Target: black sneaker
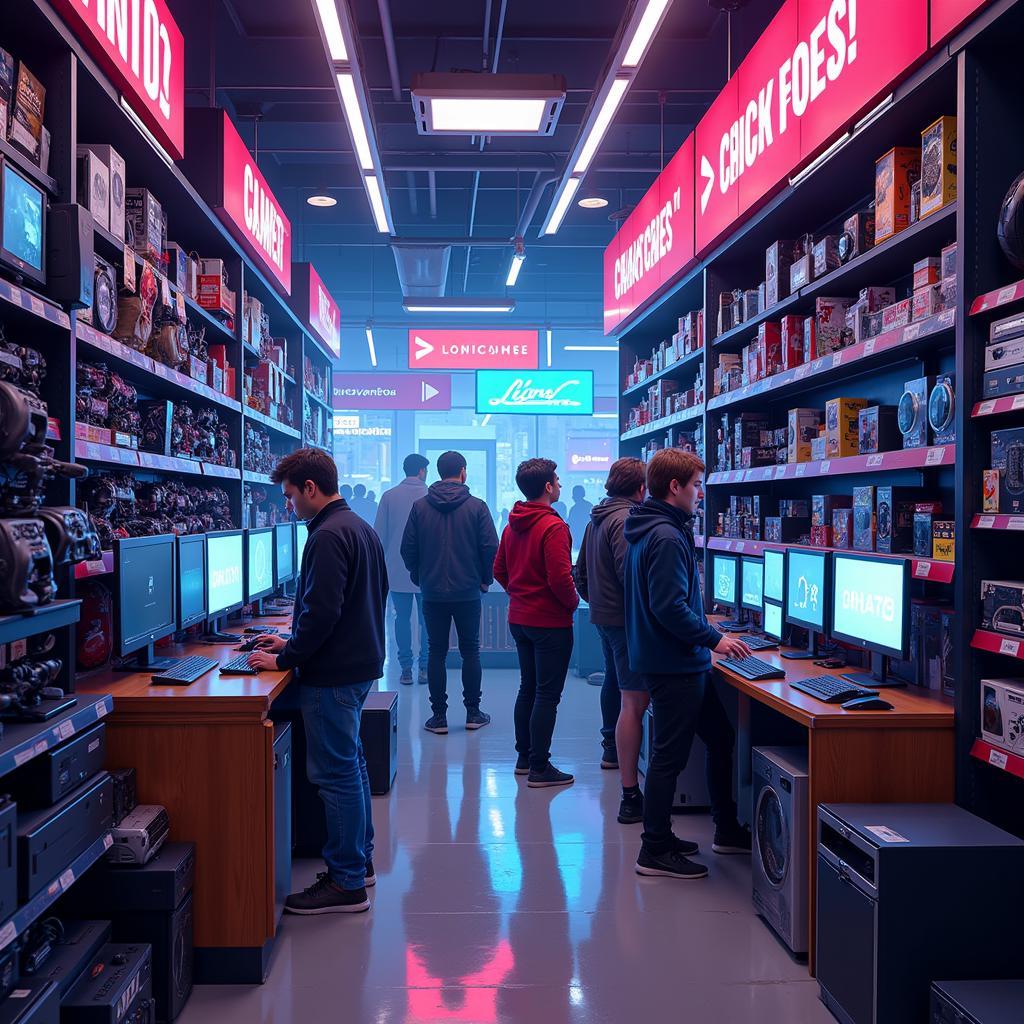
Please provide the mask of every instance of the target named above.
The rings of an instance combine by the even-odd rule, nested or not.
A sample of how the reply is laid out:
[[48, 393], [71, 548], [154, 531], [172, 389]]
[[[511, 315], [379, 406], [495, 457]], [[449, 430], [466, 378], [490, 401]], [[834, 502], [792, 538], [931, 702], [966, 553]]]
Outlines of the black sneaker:
[[603, 748], [602, 753], [602, 758], [600, 763], [600, 767], [605, 770], [617, 770], [619, 766], [616, 748]]
[[529, 774], [530, 770], [528, 757], [520, 754], [517, 758], [515, 769], [515, 775], [520, 776]]
[[711, 849], [717, 854], [747, 854], [751, 854], [752, 848], [752, 839], [750, 827], [742, 826], [736, 825], [730, 827], [716, 830]]
[[372, 860], [372, 859], [366, 861], [365, 872], [365, 880], [364, 884], [366, 888], [372, 887], [376, 885], [376, 877]]
[[426, 671], [421, 669], [418, 676], [418, 683], [421, 685], [426, 685], [428, 682], [428, 675]]
[[545, 788], [567, 786], [574, 783], [574, 777], [570, 774], [559, 771], [550, 762], [542, 771], [529, 770], [528, 785], [531, 788]]
[[285, 910], [291, 913], [302, 915], [315, 915], [331, 913], [357, 913], [367, 911], [370, 905], [364, 886], [354, 890], [345, 890], [335, 884], [326, 872], [321, 872], [314, 883], [302, 892], [289, 895], [285, 902]]
[[411, 669], [403, 669], [401, 673], [400, 683], [406, 685], [412, 685], [412, 676]]
[[693, 856], [699, 852], [699, 845], [694, 842], [681, 839], [672, 834], [672, 849], [686, 857]]
[[491, 717], [489, 714], [477, 711], [467, 712], [466, 730], [477, 730], [491, 723]]
[[440, 714], [434, 714], [425, 724], [424, 728], [428, 731], [437, 734], [448, 734], [448, 727], [446, 715]]
[[691, 860], [674, 849], [660, 855], [655, 855], [642, 848], [637, 860], [635, 870], [637, 874], [649, 877], [666, 877], [684, 880], [693, 880], [705, 878], [708, 874], [707, 867]]
[[623, 795], [620, 805], [617, 819], [620, 824], [635, 824], [643, 821], [644, 805], [642, 793]]

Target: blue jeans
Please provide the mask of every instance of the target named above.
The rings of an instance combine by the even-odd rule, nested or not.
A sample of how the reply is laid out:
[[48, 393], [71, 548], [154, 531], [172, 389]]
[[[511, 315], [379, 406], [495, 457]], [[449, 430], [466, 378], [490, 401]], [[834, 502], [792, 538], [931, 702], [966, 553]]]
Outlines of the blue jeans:
[[365, 883], [366, 865], [373, 853], [373, 832], [370, 786], [360, 735], [361, 710], [373, 683], [366, 682], [347, 686], [331, 687], [300, 686], [300, 702], [307, 743], [307, 771], [310, 782], [317, 786], [325, 809], [327, 837], [323, 855], [331, 880], [344, 889], [360, 889]]
[[419, 670], [425, 672], [427, 665], [427, 645], [426, 628], [424, 623], [422, 594], [391, 591], [390, 595], [396, 613], [395, 624], [395, 635], [399, 664], [403, 671], [411, 671], [413, 664], [411, 619], [414, 599], [417, 607], [419, 630]]

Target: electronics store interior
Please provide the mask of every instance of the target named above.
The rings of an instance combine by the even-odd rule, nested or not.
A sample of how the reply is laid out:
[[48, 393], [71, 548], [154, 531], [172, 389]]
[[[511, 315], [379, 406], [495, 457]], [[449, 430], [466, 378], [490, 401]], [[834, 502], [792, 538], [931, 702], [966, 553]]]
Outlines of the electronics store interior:
[[0, 1024], [620, 1024], [641, 1019], [723, 1024], [1022, 1024], [1024, 1002], [1024, 838], [1024, 1], [974, 0], [0, 0]]

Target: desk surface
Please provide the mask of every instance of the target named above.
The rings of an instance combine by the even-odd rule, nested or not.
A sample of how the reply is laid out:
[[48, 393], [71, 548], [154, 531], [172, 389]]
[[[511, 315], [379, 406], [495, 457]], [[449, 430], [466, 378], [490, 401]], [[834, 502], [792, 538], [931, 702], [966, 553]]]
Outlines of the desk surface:
[[[828, 704], [789, 685], [787, 680], [799, 680], [825, 675], [844, 675], [845, 669], [826, 669], [815, 665], [809, 660], [788, 660], [780, 656], [780, 650], [792, 649], [783, 647], [778, 650], [754, 651], [755, 656], [783, 669], [786, 674], [786, 680], [750, 681], [720, 666], [720, 655], [711, 654], [717, 675], [735, 688], [808, 728], [855, 728], [860, 727], [900, 729], [919, 728], [954, 729], [954, 705], [949, 699], [917, 687], [880, 689], [880, 696], [894, 707], [888, 711], [859, 711], [845, 710], [838, 704]], [[741, 639], [743, 634], [731, 634]], [[720, 617], [712, 617], [713, 623]]]

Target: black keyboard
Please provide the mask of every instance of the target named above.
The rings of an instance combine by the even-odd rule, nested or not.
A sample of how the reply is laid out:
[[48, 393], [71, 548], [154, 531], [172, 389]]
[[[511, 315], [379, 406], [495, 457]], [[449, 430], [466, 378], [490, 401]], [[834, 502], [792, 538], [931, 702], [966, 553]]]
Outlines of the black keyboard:
[[237, 674], [254, 675], [258, 674], [260, 670], [250, 665], [248, 654], [243, 654], [225, 663], [220, 666], [220, 674]]
[[739, 658], [722, 658], [717, 665], [726, 669], [751, 681], [759, 681], [785, 678], [784, 670], [754, 656]]
[[778, 642], [767, 637], [761, 637], [752, 635], [741, 638], [746, 645], [752, 650], [764, 650], [777, 649], [779, 645]]
[[274, 626], [250, 626], [245, 628], [243, 632], [250, 635], [254, 634], [258, 635], [263, 634], [276, 634], [279, 632], [279, 628]]
[[180, 660], [178, 664], [174, 667], [152, 676], [152, 684], [177, 685], [188, 685], [197, 681], [200, 677], [214, 669], [218, 663], [216, 659], [203, 656], [191, 656]]
[[878, 691], [862, 687], [842, 676], [825, 675], [801, 680], [792, 681], [790, 685], [824, 702], [832, 704], [843, 703], [848, 700], [860, 697], [877, 695]]

